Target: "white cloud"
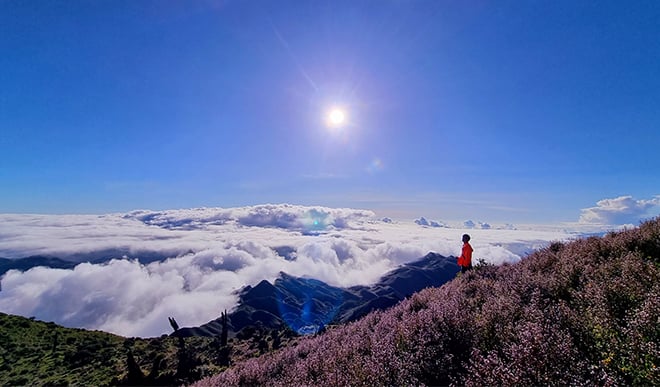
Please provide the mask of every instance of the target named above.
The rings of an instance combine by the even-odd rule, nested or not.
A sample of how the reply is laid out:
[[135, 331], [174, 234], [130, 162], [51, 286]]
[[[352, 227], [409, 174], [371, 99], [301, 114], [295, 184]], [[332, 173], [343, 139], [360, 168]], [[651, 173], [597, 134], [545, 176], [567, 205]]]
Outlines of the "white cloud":
[[424, 217], [419, 217], [421, 218], [414, 221], [418, 225], [422, 226], [439, 227], [448, 227], [444, 222], [440, 222], [432, 220], [428, 220]]
[[[468, 220], [463, 223], [463, 227], [467, 228], [468, 229], [491, 229], [492, 226], [488, 223], [482, 222], [475, 223], [475, 222], [471, 220]], [[500, 228], [505, 229], [510, 229], [512, 228], [506, 226], [510, 226], [511, 225], [506, 225]]]
[[[67, 326], [100, 329], [128, 336], [155, 336], [172, 331], [166, 318], [173, 315], [182, 326], [199, 325], [217, 317], [222, 309], [232, 309], [236, 301], [236, 291], [246, 285], [253, 285], [264, 279], [273, 281], [281, 270], [292, 275], [313, 277], [336, 286], [368, 285], [398, 265], [418, 259], [431, 251], [447, 256], [460, 254], [462, 229], [420, 227], [412, 221], [382, 222], [371, 211], [285, 205], [265, 205], [230, 209], [215, 208], [163, 211], [135, 211], [127, 214], [91, 215], [18, 215], [0, 214], [0, 257], [15, 258], [40, 254], [84, 261], [90, 258], [108, 257], [104, 264], [83, 263], [70, 270], [34, 268], [26, 272], [10, 271], [1, 278], [0, 311], [56, 322]], [[470, 229], [475, 256], [492, 263], [515, 262], [525, 253], [549, 241], [567, 239], [575, 235], [561, 231], [503, 230]], [[163, 259], [148, 263], [134, 259], [116, 259], [125, 254], [133, 258], [143, 258], [145, 254]]]
[[232, 223], [243, 226], [276, 228], [307, 233], [321, 233], [333, 229], [348, 228], [351, 221], [371, 218], [375, 215], [372, 211], [348, 209], [341, 209], [321, 207], [309, 207], [284, 204], [279, 205], [267, 204], [256, 206], [228, 209], [216, 208], [205, 208], [185, 210], [175, 210], [156, 212], [140, 210], [132, 212], [124, 216], [125, 219], [135, 219], [149, 225], [153, 225], [168, 229], [190, 230], [204, 228]]
[[581, 210], [580, 223], [605, 224], [612, 225], [635, 224], [642, 220], [651, 216], [651, 212], [655, 209], [655, 215], [658, 215], [658, 208], [660, 205], [660, 195], [648, 200], [637, 200], [630, 196], [622, 196], [612, 199], [605, 199], [598, 201], [596, 207], [587, 208]]

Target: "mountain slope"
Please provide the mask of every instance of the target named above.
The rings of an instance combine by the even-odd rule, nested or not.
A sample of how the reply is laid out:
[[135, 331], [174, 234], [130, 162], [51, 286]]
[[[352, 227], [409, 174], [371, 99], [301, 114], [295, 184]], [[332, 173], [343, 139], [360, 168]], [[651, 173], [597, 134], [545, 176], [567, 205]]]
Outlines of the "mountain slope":
[[[61, 327], [51, 322], [46, 322], [0, 313], [0, 386], [80, 385], [89, 386], [102, 386], [122, 384], [137, 385], [176, 385], [188, 383], [222, 367], [210, 365], [217, 357], [218, 346], [213, 339], [200, 337], [186, 339], [184, 351], [179, 340], [167, 336], [146, 339], [126, 338], [103, 332]], [[237, 349], [234, 358], [240, 358], [244, 355]], [[188, 361], [186, 367], [179, 366], [184, 358]]]
[[76, 266], [79, 263], [63, 260], [55, 257], [37, 256], [25, 257], [27, 258], [14, 259], [0, 258], [0, 276], [13, 269], [23, 271], [29, 270], [34, 267], [41, 266], [52, 268], [70, 269]]
[[120, 367], [119, 361], [121, 357], [123, 338], [102, 332], [95, 332], [64, 328], [51, 323], [30, 320], [22, 317], [0, 314], [0, 385], [35, 385], [48, 384], [52, 385], [73, 384], [108, 385], [117, 374], [116, 369]]
[[269, 385], [470, 385], [660, 385], [660, 217], [631, 230], [565, 243], [554, 243], [513, 265], [481, 267], [439, 288], [426, 289], [384, 312], [374, 312], [355, 322], [303, 340], [272, 355], [243, 362], [214, 377], [202, 380], [196, 386]]
[[[297, 278], [282, 272], [272, 285], [266, 280], [253, 287], [249, 286], [241, 291], [237, 308], [228, 315], [230, 334], [238, 332], [244, 328], [259, 325], [269, 329], [276, 329], [285, 326], [300, 334], [314, 333], [329, 324], [343, 324], [360, 318], [374, 310], [379, 310], [388, 308], [414, 293], [427, 287], [439, 286], [454, 278], [458, 270], [454, 257], [445, 257], [434, 253], [430, 253], [416, 262], [405, 264], [383, 276], [377, 283], [371, 286], [356, 286], [346, 289], [331, 286], [315, 279]], [[195, 336], [218, 336], [222, 330], [222, 323], [220, 318], [198, 327], [179, 329], [174, 335], [182, 337]]]

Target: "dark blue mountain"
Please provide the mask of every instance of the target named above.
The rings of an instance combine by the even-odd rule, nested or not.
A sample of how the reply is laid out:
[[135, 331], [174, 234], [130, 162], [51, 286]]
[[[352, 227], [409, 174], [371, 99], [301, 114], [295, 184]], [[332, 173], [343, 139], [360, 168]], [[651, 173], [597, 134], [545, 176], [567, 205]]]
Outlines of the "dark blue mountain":
[[163, 261], [168, 258], [168, 254], [151, 251], [144, 251], [132, 252], [128, 250], [116, 249], [107, 249], [89, 252], [70, 254], [59, 257], [39, 255], [13, 259], [9, 258], [0, 258], [0, 276], [10, 270], [14, 269], [22, 271], [26, 271], [34, 267], [41, 266], [53, 268], [70, 269], [74, 268], [77, 264], [85, 262], [96, 264], [104, 263], [114, 259], [125, 257], [129, 259], [136, 259], [143, 264], [147, 264], [157, 261]]
[[0, 258], [0, 276], [6, 273], [7, 271], [15, 269], [16, 270], [25, 271], [38, 266], [43, 266], [53, 268], [70, 269], [74, 267], [79, 263], [76, 262], [68, 261], [60, 259], [60, 258], [44, 256], [31, 256], [26, 258], [14, 259]]
[[[228, 316], [228, 327], [231, 335], [247, 327], [261, 326], [270, 329], [278, 329], [287, 327], [300, 334], [313, 333], [330, 324], [346, 323], [358, 319], [372, 311], [389, 308], [405, 298], [427, 287], [437, 287], [453, 279], [459, 270], [454, 257], [446, 257], [430, 252], [420, 260], [406, 264], [386, 274], [373, 286], [356, 286], [348, 288], [342, 288], [331, 286], [319, 280], [294, 277], [282, 272], [272, 284], [265, 280], [253, 287], [248, 285], [240, 292], [238, 305]], [[223, 328], [219, 318], [199, 327], [183, 328], [173, 334], [177, 336], [212, 336], [219, 335]]]

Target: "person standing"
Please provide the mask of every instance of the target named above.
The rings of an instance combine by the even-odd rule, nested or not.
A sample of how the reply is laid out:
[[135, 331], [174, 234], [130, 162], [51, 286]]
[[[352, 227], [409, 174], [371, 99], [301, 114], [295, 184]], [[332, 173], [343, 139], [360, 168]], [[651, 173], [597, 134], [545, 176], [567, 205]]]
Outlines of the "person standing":
[[461, 273], [465, 273], [467, 271], [472, 269], [472, 255], [473, 249], [469, 242], [471, 238], [468, 234], [463, 234], [462, 238], [463, 244], [461, 256], [457, 258], [457, 262], [461, 269]]

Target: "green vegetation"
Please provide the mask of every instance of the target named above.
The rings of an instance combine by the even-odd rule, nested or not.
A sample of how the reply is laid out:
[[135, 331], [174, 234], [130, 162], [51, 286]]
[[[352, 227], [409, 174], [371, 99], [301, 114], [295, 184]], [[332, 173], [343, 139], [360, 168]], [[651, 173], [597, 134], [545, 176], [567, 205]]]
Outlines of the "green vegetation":
[[65, 328], [50, 322], [46, 322], [0, 313], [0, 386], [82, 385], [87, 386], [128, 385], [179, 385], [189, 383], [224, 370], [232, 362], [258, 356], [269, 350], [278, 348], [296, 338], [290, 331], [269, 331], [256, 328], [241, 332], [237, 338], [228, 339], [224, 336], [176, 338], [165, 335], [157, 338], [127, 338], [99, 331]]
[[121, 373], [123, 359], [125, 351], [123, 345], [125, 339], [108, 333], [62, 328], [53, 323], [46, 323], [0, 313], [0, 385], [107, 385]]

